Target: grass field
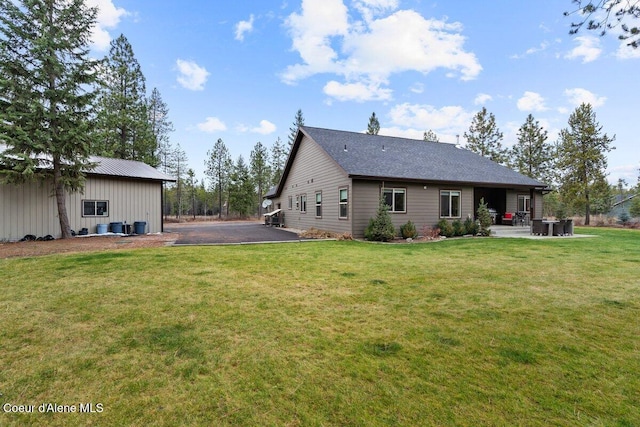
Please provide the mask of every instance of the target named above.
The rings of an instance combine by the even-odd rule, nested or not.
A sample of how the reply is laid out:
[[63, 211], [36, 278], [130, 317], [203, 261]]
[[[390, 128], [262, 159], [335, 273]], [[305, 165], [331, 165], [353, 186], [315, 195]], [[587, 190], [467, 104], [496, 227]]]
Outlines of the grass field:
[[[317, 242], [271, 245], [150, 249], [0, 260], [0, 425], [197, 426], [201, 425], [346, 426], [419, 425], [640, 426], [640, 231], [588, 229], [596, 238], [541, 240], [501, 239], [461, 239], [425, 244], [386, 245], [357, 242]], [[35, 413], [19, 414], [21, 404]], [[52, 413], [52, 409], [84, 411]]]

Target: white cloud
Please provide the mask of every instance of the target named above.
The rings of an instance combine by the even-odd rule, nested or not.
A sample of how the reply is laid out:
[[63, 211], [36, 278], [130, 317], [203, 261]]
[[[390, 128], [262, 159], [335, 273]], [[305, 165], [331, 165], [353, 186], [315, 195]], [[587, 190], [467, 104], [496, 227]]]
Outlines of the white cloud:
[[493, 99], [491, 95], [490, 95], [482, 93], [478, 94], [474, 100], [474, 104], [477, 105], [483, 105], [490, 101], [494, 100]]
[[203, 67], [201, 67], [194, 62], [178, 59], [176, 63], [179, 73], [177, 80], [180, 84], [182, 86], [187, 89], [196, 91], [203, 90], [206, 82], [210, 73]]
[[418, 94], [422, 94], [424, 91], [424, 84], [418, 82], [414, 84], [409, 88], [411, 92]]
[[515, 54], [510, 57], [513, 59], [519, 59], [523, 58], [527, 56], [536, 54], [536, 53], [545, 51], [549, 46], [549, 42], [545, 41], [543, 41], [539, 46], [530, 48], [525, 51], [525, 53], [521, 54]]
[[225, 131], [227, 128], [224, 122], [219, 119], [215, 117], [207, 117], [205, 121], [202, 123], [197, 124], [197, 128], [202, 131], [208, 133], [212, 133], [220, 131]]
[[98, 8], [97, 21], [92, 33], [91, 42], [94, 48], [100, 51], [107, 51], [110, 47], [111, 37], [108, 30], [117, 27], [122, 17], [129, 15], [130, 13], [123, 8], [116, 8], [112, 0], [87, 0], [85, 4], [89, 7], [94, 7]]
[[615, 54], [617, 58], [622, 60], [631, 59], [636, 59], [640, 58], [640, 48], [634, 48], [628, 45], [628, 40], [622, 40]]
[[277, 128], [276, 125], [266, 120], [261, 120], [259, 126], [250, 129], [251, 132], [260, 134], [265, 135], [271, 134], [275, 132]]
[[[401, 10], [391, 13], [397, 6], [397, 2], [390, 0], [356, 0], [355, 7], [365, 18], [365, 22], [353, 20], [343, 0], [303, 0], [301, 13], [293, 13], [287, 19], [285, 24], [292, 39], [292, 49], [300, 54], [301, 62], [287, 67], [280, 77], [285, 83], [292, 84], [315, 74], [330, 73], [345, 78], [345, 83], [330, 82], [329, 89], [339, 89], [338, 94], [366, 87], [376, 89], [369, 96], [374, 99], [388, 99], [387, 91], [379, 85], [387, 84], [390, 75], [407, 71], [417, 71], [425, 74], [444, 67], [452, 75], [464, 80], [474, 79], [482, 69], [475, 55], [463, 49], [465, 38], [461, 36], [462, 26], [458, 23], [449, 23], [445, 20], [426, 19], [413, 10]], [[346, 100], [367, 98], [365, 96], [348, 96]], [[378, 17], [381, 13], [389, 16]]]
[[577, 59], [582, 58], [582, 62], [585, 63], [591, 62], [597, 59], [601, 55], [602, 51], [600, 44], [600, 39], [592, 36], [579, 36], [573, 40], [579, 44], [575, 48], [565, 55], [565, 58], [570, 59]]
[[600, 97], [593, 93], [585, 89], [581, 88], [566, 89], [564, 93], [568, 99], [571, 104], [577, 107], [583, 103], [587, 104], [591, 104], [592, 107], [598, 107], [604, 105], [607, 98], [605, 97]]
[[359, 102], [379, 100], [390, 100], [392, 97], [392, 90], [381, 88], [379, 84], [373, 83], [358, 82], [354, 83], [347, 83], [343, 84], [336, 81], [330, 81], [325, 86], [323, 90], [325, 94], [340, 101], [354, 101]]
[[522, 97], [517, 101], [517, 107], [520, 111], [529, 112], [536, 112], [548, 110], [547, 109], [544, 98], [539, 94], [534, 92], [526, 91]]
[[243, 42], [245, 34], [253, 31], [254, 16], [252, 13], [248, 21], [241, 21], [236, 24], [235, 33], [235, 39]]
[[[446, 134], [454, 135], [457, 134], [462, 134], [464, 130], [468, 128], [474, 114], [465, 110], [459, 106], [446, 106], [438, 109], [430, 105], [424, 105], [404, 103], [397, 105], [391, 109], [389, 115], [393, 124], [406, 128], [414, 129], [420, 133], [420, 139], [425, 130], [431, 129], [440, 136]], [[442, 137], [441, 141], [446, 141]]]

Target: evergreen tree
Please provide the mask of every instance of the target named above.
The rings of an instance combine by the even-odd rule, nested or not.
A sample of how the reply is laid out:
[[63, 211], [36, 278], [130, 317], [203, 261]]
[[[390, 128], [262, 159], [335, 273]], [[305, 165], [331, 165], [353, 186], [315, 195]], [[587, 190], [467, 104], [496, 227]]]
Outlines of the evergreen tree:
[[97, 80], [97, 63], [89, 58], [89, 43], [97, 12], [96, 8], [87, 8], [82, 0], [0, 0], [0, 141], [7, 147], [0, 155], [0, 172], [4, 182], [20, 183], [41, 179], [51, 183], [56, 202], [62, 238], [72, 237], [66, 206], [66, 193], [83, 190], [86, 170], [93, 166], [89, 161], [91, 139], [89, 118], [94, 97], [93, 87]]
[[294, 143], [299, 127], [304, 126], [304, 117], [301, 109], [298, 109], [293, 123], [291, 128], [290, 126], [290, 131], [288, 143], [289, 153]]
[[373, 135], [378, 135], [380, 128], [380, 124], [378, 119], [376, 116], [375, 112], [373, 112], [369, 119], [369, 121], [366, 134]]
[[243, 157], [239, 156], [233, 168], [229, 186], [229, 207], [233, 213], [237, 213], [242, 219], [250, 216], [254, 209], [256, 196], [253, 184], [250, 176], [249, 169], [246, 164]]
[[423, 140], [429, 142], [440, 142], [440, 141], [437, 135], [434, 131], [430, 130], [429, 131], [425, 131], [423, 135]]
[[286, 164], [287, 158], [287, 152], [280, 138], [278, 137], [271, 149], [271, 160], [270, 165], [272, 172], [272, 179], [271, 184], [276, 185], [278, 184], [282, 175]]
[[552, 180], [551, 174], [553, 169], [554, 151], [552, 145], [547, 142], [547, 131], [542, 128], [538, 121], [534, 121], [533, 115], [529, 114], [525, 122], [518, 130], [518, 140], [511, 150], [511, 162], [515, 169], [521, 173], [532, 178], [548, 183]]
[[270, 176], [271, 174], [268, 162], [268, 152], [266, 147], [261, 142], [257, 142], [250, 154], [250, 167], [252, 180], [255, 184], [257, 192], [258, 210], [258, 215], [262, 215], [262, 206], [261, 201], [271, 180]]
[[188, 206], [188, 200], [185, 188], [185, 177], [187, 174], [187, 165], [188, 159], [185, 151], [181, 147], [179, 143], [173, 152], [173, 162], [175, 166], [174, 171], [174, 176], [176, 179], [176, 217], [179, 221], [186, 206]]
[[150, 123], [146, 95], [145, 79], [131, 46], [124, 35], [120, 35], [117, 39], [111, 42], [111, 49], [105, 60], [101, 75], [104, 84], [98, 107], [98, 128], [96, 154], [123, 159], [136, 160], [142, 161], [155, 167], [158, 163], [157, 154], [157, 143]]
[[368, 225], [365, 230], [364, 234], [366, 239], [372, 241], [381, 241], [385, 242], [394, 239], [396, 232], [389, 211], [392, 208], [386, 204], [384, 197], [380, 197], [379, 204], [375, 218], [370, 218]]
[[207, 159], [205, 162], [207, 168], [205, 173], [211, 181], [212, 186], [218, 194], [218, 214], [220, 219], [222, 217], [223, 197], [228, 188], [229, 179], [232, 167], [232, 162], [229, 152], [222, 139], [218, 139], [213, 148], [207, 152]]
[[607, 162], [605, 154], [613, 149], [611, 145], [615, 138], [602, 133], [602, 128], [596, 120], [596, 116], [590, 104], [583, 103], [570, 115], [568, 128], [561, 130], [559, 139], [558, 166], [561, 178], [560, 192], [564, 203], [580, 210], [584, 209], [585, 217], [585, 225], [590, 225], [591, 199], [594, 189], [600, 188], [605, 180], [605, 173]]
[[169, 134], [174, 131], [173, 125], [168, 116], [169, 110], [167, 104], [163, 101], [160, 93], [157, 88], [153, 88], [151, 95], [149, 99], [147, 108], [150, 130], [156, 149], [156, 165], [163, 165], [163, 159], [166, 153], [171, 151], [171, 147]]
[[191, 213], [194, 220], [196, 219], [197, 209], [197, 203], [196, 205], [197, 200], [196, 198], [197, 194], [197, 190], [195, 178], [195, 172], [193, 169], [189, 168], [186, 173], [187, 177], [187, 181], [189, 197], [191, 202]]
[[571, 11], [564, 12], [565, 17], [574, 14], [578, 14], [581, 18], [576, 22], [571, 23], [571, 27], [570, 34], [577, 34], [582, 27], [586, 24], [588, 30], [593, 30], [598, 31], [602, 37], [610, 30], [619, 26], [622, 31], [618, 38], [621, 40], [631, 40], [627, 44], [633, 48], [637, 48], [640, 44], [640, 27], [633, 25], [629, 25], [632, 19], [640, 18], [640, 2], [637, 0], [599, 0], [595, 2], [592, 0], [571, 0], [577, 6]]
[[498, 163], [504, 163], [506, 160], [506, 149], [502, 148], [501, 140], [503, 139], [503, 134], [499, 130], [496, 124], [494, 113], [488, 113], [487, 108], [483, 106], [482, 110], [475, 115], [470, 126], [469, 131], [464, 133], [467, 143], [467, 148], [471, 151], [488, 158]]

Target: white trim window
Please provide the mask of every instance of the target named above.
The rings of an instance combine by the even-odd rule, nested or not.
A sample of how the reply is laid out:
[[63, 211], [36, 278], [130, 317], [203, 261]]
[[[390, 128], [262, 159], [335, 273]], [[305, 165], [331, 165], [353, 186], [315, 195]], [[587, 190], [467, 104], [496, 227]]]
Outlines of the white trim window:
[[518, 195], [518, 207], [517, 211], [522, 212], [529, 212], [530, 210], [530, 196], [528, 195]]
[[288, 210], [292, 210], [293, 206], [293, 196], [289, 195], [291, 196], [288, 196]]
[[306, 213], [307, 211], [307, 196], [306, 194], [302, 194], [301, 196], [300, 194], [300, 209], [301, 213]]
[[316, 192], [315, 195], [315, 216], [319, 218], [323, 217], [322, 216], [322, 193], [320, 192]]
[[109, 202], [105, 200], [82, 200], [82, 217], [109, 217], [109, 210], [108, 208]]
[[348, 218], [348, 189], [346, 188], [342, 188], [340, 189], [339, 190], [339, 218], [344, 219]]
[[440, 190], [440, 218], [461, 218], [461, 191], [457, 190]]
[[402, 188], [383, 188], [383, 198], [386, 205], [390, 207], [390, 212], [395, 213], [406, 213], [406, 189]]

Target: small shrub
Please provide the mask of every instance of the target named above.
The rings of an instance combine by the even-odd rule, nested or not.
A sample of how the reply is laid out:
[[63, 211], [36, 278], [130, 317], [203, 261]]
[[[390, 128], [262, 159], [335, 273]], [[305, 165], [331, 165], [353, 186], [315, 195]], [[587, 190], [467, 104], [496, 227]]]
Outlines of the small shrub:
[[439, 238], [440, 236], [440, 229], [437, 227], [433, 228], [426, 225], [424, 225], [421, 230], [422, 236], [428, 240], [434, 240]]
[[411, 222], [413, 221], [409, 221], [405, 224], [400, 226], [400, 234], [404, 239], [411, 238], [416, 238], [418, 235], [415, 225]]
[[478, 235], [478, 225], [471, 217], [467, 217], [467, 218], [464, 223], [465, 233], [466, 234], [470, 234], [474, 236]]
[[391, 240], [395, 237], [395, 228], [392, 223], [390, 214], [388, 213], [389, 207], [384, 202], [382, 197], [380, 201], [376, 216], [375, 218], [370, 218], [369, 223], [365, 230], [364, 234], [366, 239], [372, 241], [381, 241], [385, 242]]
[[457, 219], [452, 222], [453, 234], [455, 236], [462, 236], [467, 233], [466, 232], [465, 228], [462, 222], [458, 219]]
[[478, 206], [477, 212], [479, 224], [478, 234], [482, 236], [490, 236], [491, 232], [490, 227], [492, 222], [490, 213], [489, 212], [487, 204], [484, 202], [484, 198], [481, 198], [479, 208]]
[[623, 211], [619, 216], [619, 218], [618, 218], [621, 223], [626, 226], [628, 223], [630, 219], [629, 214], [625, 211]]
[[440, 230], [440, 235], [443, 236], [448, 237], [452, 237], [453, 235], [453, 228], [451, 224], [446, 220], [442, 219], [438, 222], [437, 226]]

